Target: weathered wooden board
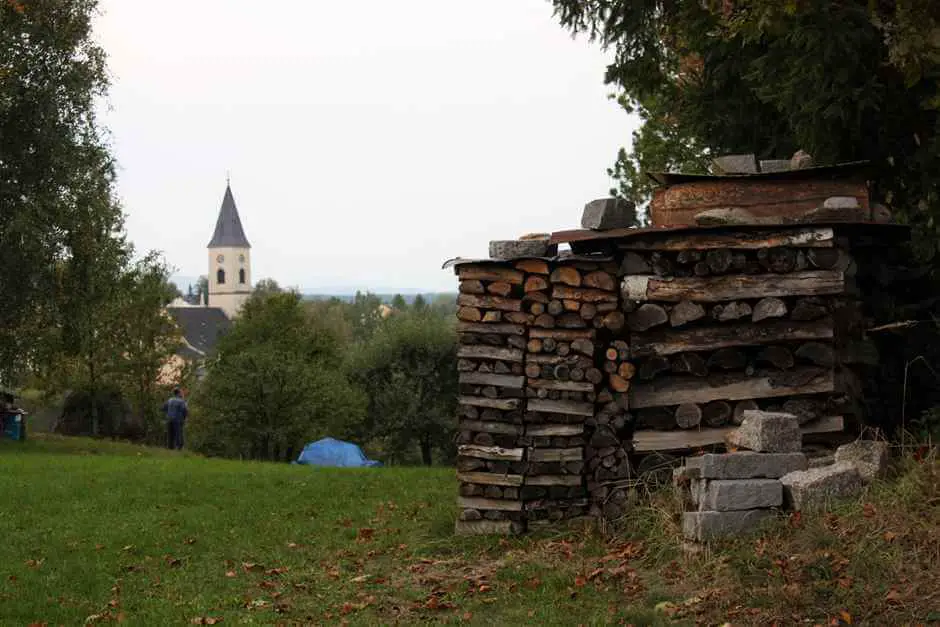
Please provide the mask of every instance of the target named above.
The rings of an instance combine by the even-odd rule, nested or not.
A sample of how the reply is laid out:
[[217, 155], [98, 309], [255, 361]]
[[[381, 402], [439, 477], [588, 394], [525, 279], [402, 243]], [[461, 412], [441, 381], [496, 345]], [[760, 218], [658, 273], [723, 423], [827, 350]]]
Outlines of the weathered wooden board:
[[501, 422], [461, 419], [458, 425], [458, 429], [464, 431], [479, 432], [504, 435], [521, 435], [523, 432], [523, 426]]
[[563, 381], [558, 380], [536, 379], [529, 379], [527, 383], [528, 387], [535, 389], [542, 389], [563, 391], [586, 392], [594, 392], [595, 388], [594, 384], [587, 382]]
[[465, 509], [491, 510], [510, 511], [522, 511], [522, 502], [509, 500], [491, 499], [476, 497], [458, 497], [458, 506]]
[[479, 385], [500, 387], [516, 389], [522, 389], [525, 384], [525, 377], [521, 376], [495, 374], [475, 372], [461, 372], [458, 377], [459, 383], [475, 385]]
[[596, 332], [594, 329], [560, 329], [538, 328], [531, 328], [529, 331], [530, 338], [537, 338], [541, 339], [548, 338], [554, 339], [558, 341], [573, 341], [577, 339], [594, 339]]
[[502, 461], [521, 461], [524, 453], [524, 449], [518, 448], [505, 449], [500, 447], [472, 445], [459, 445], [457, 455], [482, 459]]
[[816, 321], [802, 322], [771, 320], [756, 324], [743, 324], [719, 325], [687, 329], [673, 329], [634, 333], [630, 337], [631, 354], [637, 357], [645, 357], [655, 355], [669, 355], [687, 352], [711, 351], [730, 347], [767, 344], [779, 342], [832, 339], [834, 326], [832, 318], [824, 318]]
[[554, 425], [556, 424], [543, 424], [539, 425], [528, 425], [526, 428], [526, 435], [533, 436], [547, 436], [552, 437], [557, 436], [564, 437], [579, 436], [584, 434], [584, 428], [582, 425], [574, 424]]
[[580, 475], [540, 475], [536, 476], [525, 476], [525, 485], [536, 486], [564, 486], [573, 487], [582, 485], [582, 479]]
[[503, 323], [492, 323], [464, 322], [462, 321], [457, 323], [457, 332], [463, 332], [487, 334], [512, 335], [525, 335], [525, 327], [519, 324]]
[[518, 409], [522, 401], [517, 398], [497, 399], [469, 396], [459, 396], [458, 403], [462, 405], [496, 409], [507, 411]]
[[457, 480], [466, 483], [502, 486], [521, 486], [523, 483], [523, 475], [504, 474], [481, 472], [457, 472]]
[[625, 298], [638, 301], [654, 301], [677, 302], [684, 300], [700, 302], [716, 302], [747, 299], [758, 299], [767, 297], [806, 296], [840, 294], [846, 290], [843, 272], [815, 270], [787, 274], [739, 275], [661, 279], [648, 276], [626, 276], [623, 281], [623, 293]]
[[594, 416], [594, 405], [590, 403], [571, 401], [552, 400], [542, 399], [529, 399], [527, 406], [528, 411], [533, 411], [571, 415], [576, 415], [590, 417]]
[[522, 363], [524, 357], [523, 349], [517, 349], [497, 347], [481, 345], [466, 345], [458, 347], [458, 358], [475, 359], [489, 359]]
[[[727, 435], [738, 427], [722, 427], [690, 431], [635, 431], [633, 438], [633, 444], [635, 452], [666, 451], [692, 449], [707, 446], [723, 444]], [[842, 416], [828, 416], [801, 427], [802, 434], [841, 432], [844, 428], [844, 420]]]
[[799, 385], [774, 385], [775, 379], [785, 375], [771, 374], [749, 377], [744, 374], [722, 377], [723, 383], [711, 386], [707, 380], [665, 376], [649, 383], [636, 384], [632, 387], [629, 398], [630, 408], [637, 409], [652, 407], [672, 406], [688, 403], [705, 403], [718, 400], [732, 401], [831, 392], [834, 390], [834, 379], [832, 371], [815, 368], [800, 368], [788, 372], [785, 376], [790, 380], [796, 380], [802, 377], [809, 380]]
[[472, 307], [483, 309], [518, 312], [522, 311], [522, 301], [518, 299], [514, 299], [497, 296], [481, 296], [470, 294], [459, 294], [457, 301], [459, 306]]
[[513, 284], [519, 285], [523, 283], [524, 277], [524, 273], [520, 271], [507, 268], [501, 268], [497, 266], [490, 266], [484, 267], [466, 265], [458, 268], [457, 273], [461, 280], [503, 281]]
[[529, 449], [528, 460], [534, 462], [552, 462], [581, 461], [583, 458], [583, 450], [580, 446], [574, 448], [552, 449]]
[[830, 228], [803, 228], [795, 229], [703, 233], [699, 234], [690, 233], [679, 236], [666, 235], [646, 238], [640, 237], [625, 239], [618, 247], [623, 250], [644, 251], [667, 251], [729, 249], [744, 249], [748, 250], [779, 247], [833, 247], [834, 231]]

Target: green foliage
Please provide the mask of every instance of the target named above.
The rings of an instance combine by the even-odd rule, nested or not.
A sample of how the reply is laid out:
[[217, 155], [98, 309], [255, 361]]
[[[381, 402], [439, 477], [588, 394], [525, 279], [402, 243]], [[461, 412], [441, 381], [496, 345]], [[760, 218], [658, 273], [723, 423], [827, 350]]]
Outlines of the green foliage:
[[451, 438], [455, 428], [457, 386], [456, 373], [456, 335], [451, 318], [442, 317], [425, 308], [393, 314], [375, 333], [369, 341], [359, 345], [350, 360], [350, 375], [368, 394], [368, 410], [365, 422], [356, 430], [362, 439], [379, 439], [391, 461], [410, 462], [419, 452], [421, 462], [428, 465], [435, 461], [450, 461], [454, 454]]
[[289, 292], [255, 294], [246, 303], [231, 329], [219, 342], [216, 356], [209, 364], [208, 373], [193, 400], [195, 411], [190, 423], [190, 438], [195, 448], [210, 454], [258, 459], [284, 460], [294, 458], [306, 441], [340, 432], [344, 424], [360, 421], [365, 406], [361, 394], [349, 384], [340, 368], [342, 339], [328, 326], [321, 326], [315, 318], [311, 318], [299, 295]]

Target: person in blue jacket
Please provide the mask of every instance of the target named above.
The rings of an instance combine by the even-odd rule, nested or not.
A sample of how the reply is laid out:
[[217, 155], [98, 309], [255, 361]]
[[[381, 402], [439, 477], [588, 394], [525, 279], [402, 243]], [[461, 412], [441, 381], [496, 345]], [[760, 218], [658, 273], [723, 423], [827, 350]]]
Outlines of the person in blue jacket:
[[183, 426], [188, 414], [188, 409], [186, 401], [182, 397], [181, 388], [177, 387], [173, 391], [173, 396], [166, 401], [162, 406], [162, 410], [166, 417], [167, 431], [167, 448], [172, 449], [182, 449], [183, 445]]

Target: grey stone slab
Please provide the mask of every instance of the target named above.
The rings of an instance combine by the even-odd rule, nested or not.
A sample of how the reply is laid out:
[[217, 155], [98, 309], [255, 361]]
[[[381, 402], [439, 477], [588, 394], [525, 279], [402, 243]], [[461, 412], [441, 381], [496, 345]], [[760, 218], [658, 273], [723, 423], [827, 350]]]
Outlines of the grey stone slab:
[[752, 530], [762, 521], [773, 516], [773, 510], [750, 510], [748, 511], [716, 512], [712, 511], [698, 512], [684, 512], [683, 517], [683, 534], [688, 539], [701, 542], [716, 539], [737, 536]]
[[592, 201], [586, 204], [583, 211], [581, 223], [582, 228], [596, 230], [606, 230], [631, 227], [636, 225], [636, 208], [633, 202], [619, 198], [606, 198]]
[[802, 437], [797, 417], [791, 414], [766, 412], [758, 410], [748, 410], [743, 413], [743, 420], [741, 426], [727, 436], [727, 442], [734, 447], [758, 452], [771, 453], [781, 453], [800, 452], [802, 445]]
[[541, 257], [546, 256], [549, 252], [549, 243], [547, 239], [530, 239], [528, 240], [498, 240], [490, 241], [489, 246], [489, 255], [490, 259], [505, 260], [526, 257]]
[[783, 160], [760, 160], [760, 171], [763, 173], [788, 171], [790, 168], [790, 159], [785, 159]]
[[719, 174], [754, 174], [758, 173], [756, 156], [753, 154], [738, 154], [734, 155], [726, 155], [713, 159], [713, 165]]
[[779, 480], [771, 479], [721, 479], [707, 481], [697, 502], [699, 511], [715, 511], [724, 512], [779, 507], [783, 504], [783, 486]]
[[838, 447], [834, 458], [836, 463], [849, 463], [855, 465], [864, 481], [869, 482], [884, 475], [887, 469], [889, 460], [889, 444], [884, 441], [860, 440]]
[[822, 510], [827, 508], [833, 500], [853, 496], [859, 493], [863, 486], [863, 480], [855, 464], [844, 462], [790, 473], [779, 479], [784, 487], [784, 496], [786, 504], [793, 509], [799, 511]]
[[802, 453], [766, 453], [746, 452], [745, 451], [723, 454], [706, 454], [700, 457], [701, 461], [700, 472], [702, 477], [710, 479], [741, 479], [760, 478], [777, 479], [788, 473], [808, 468], [807, 456]]

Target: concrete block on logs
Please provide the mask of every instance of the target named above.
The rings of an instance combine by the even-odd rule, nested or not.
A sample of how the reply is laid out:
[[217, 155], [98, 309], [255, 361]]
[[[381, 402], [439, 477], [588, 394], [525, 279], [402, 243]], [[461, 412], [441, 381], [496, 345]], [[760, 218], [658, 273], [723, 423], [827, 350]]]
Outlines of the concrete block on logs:
[[632, 227], [636, 224], [636, 212], [634, 203], [620, 198], [606, 198], [592, 201], [586, 204], [583, 211], [581, 223], [582, 228], [596, 230], [607, 230]]
[[757, 410], [744, 411], [744, 418], [741, 427], [727, 435], [727, 441], [730, 446], [762, 453], [785, 453], [800, 452], [802, 445], [802, 437], [797, 417], [791, 414], [766, 412]]

